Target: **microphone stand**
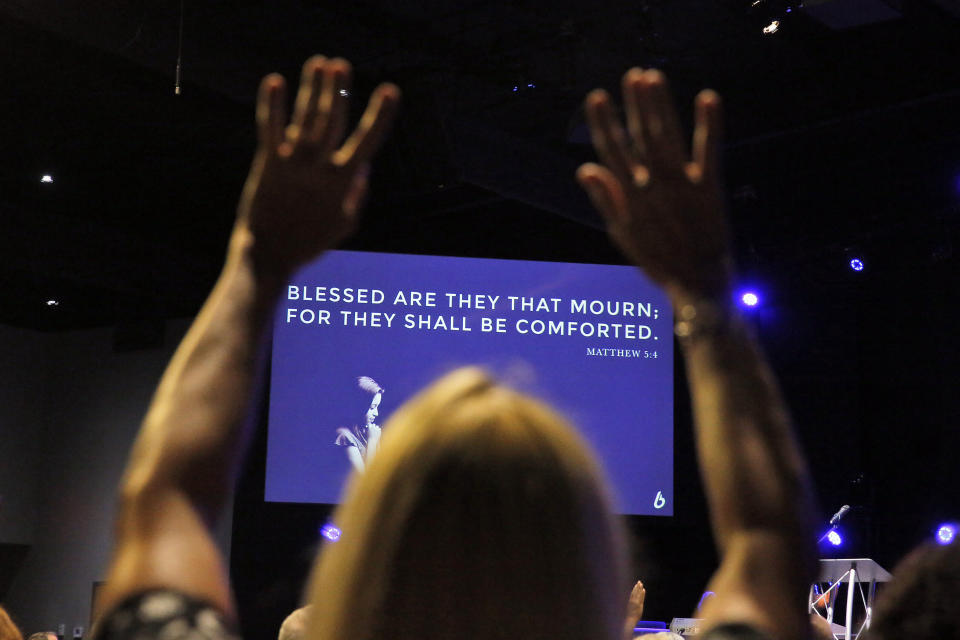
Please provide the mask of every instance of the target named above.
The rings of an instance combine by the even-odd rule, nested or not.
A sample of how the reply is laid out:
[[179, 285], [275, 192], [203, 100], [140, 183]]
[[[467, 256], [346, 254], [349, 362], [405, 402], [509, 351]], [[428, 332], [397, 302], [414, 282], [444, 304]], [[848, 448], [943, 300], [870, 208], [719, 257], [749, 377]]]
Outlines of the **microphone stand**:
[[830, 528], [818, 539], [818, 544], [824, 541], [829, 535], [829, 534], [837, 529], [838, 522], [843, 518], [850, 509], [850, 505], [843, 505], [833, 517], [829, 521]]

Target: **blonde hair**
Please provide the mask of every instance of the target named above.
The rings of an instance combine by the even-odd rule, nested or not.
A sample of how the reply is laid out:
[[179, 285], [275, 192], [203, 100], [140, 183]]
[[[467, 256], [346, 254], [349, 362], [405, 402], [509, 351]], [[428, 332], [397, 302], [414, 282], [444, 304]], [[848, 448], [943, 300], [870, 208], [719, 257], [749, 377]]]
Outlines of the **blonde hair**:
[[282, 623], [278, 633], [278, 640], [304, 640], [308, 621], [312, 611], [312, 606], [308, 605], [298, 608], [289, 614]]
[[428, 640], [432, 638], [618, 640], [621, 632], [626, 582], [623, 575], [623, 534], [612, 510], [601, 468], [582, 439], [557, 413], [539, 401], [495, 383], [484, 371], [465, 367], [444, 377], [395, 412], [384, 428], [385, 439], [375, 462], [363, 473], [353, 477], [334, 519], [344, 532], [339, 542], [323, 549], [311, 581], [309, 601], [314, 605], [309, 637], [319, 640]]

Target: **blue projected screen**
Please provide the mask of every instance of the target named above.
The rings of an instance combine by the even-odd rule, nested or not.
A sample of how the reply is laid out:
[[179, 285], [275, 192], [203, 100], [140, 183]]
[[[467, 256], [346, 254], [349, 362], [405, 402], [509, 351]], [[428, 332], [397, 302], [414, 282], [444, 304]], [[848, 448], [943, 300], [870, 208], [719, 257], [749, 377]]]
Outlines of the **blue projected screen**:
[[549, 402], [577, 425], [603, 461], [616, 493], [620, 512], [628, 514], [673, 516], [673, 380], [672, 317], [666, 296], [635, 268], [621, 266], [334, 251], [301, 270], [290, 283], [276, 313], [273, 340], [265, 488], [267, 502], [337, 503], [351, 469], [362, 472], [368, 455], [375, 453], [381, 435], [388, 437], [390, 413], [434, 379], [459, 366], [477, 364]]

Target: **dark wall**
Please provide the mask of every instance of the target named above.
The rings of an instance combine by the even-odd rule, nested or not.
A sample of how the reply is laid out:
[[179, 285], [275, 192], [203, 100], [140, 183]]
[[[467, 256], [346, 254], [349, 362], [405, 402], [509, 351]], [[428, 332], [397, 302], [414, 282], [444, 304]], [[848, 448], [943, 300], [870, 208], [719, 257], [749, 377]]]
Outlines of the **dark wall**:
[[[0, 570], [13, 570], [0, 581], [10, 584], [3, 601], [27, 633], [44, 629], [56, 629], [58, 625], [89, 627], [93, 582], [103, 580], [111, 545], [116, 490], [132, 443], [160, 375], [187, 326], [183, 320], [172, 324], [161, 347], [121, 352], [114, 351], [114, 332], [108, 329], [44, 334], [0, 327], [0, 351], [11, 358], [3, 361], [0, 412], [1, 492], [9, 496], [0, 507], [0, 543], [29, 543], [29, 549], [4, 545], [0, 555]], [[224, 553], [229, 554], [229, 517], [218, 541]]]

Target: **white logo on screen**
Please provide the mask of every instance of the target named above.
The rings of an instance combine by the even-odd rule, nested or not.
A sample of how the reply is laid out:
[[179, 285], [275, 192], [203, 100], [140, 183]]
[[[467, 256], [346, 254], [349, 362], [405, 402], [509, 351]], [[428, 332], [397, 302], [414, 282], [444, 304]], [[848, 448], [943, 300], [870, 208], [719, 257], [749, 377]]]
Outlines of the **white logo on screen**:
[[654, 503], [654, 508], [660, 510], [666, 505], [666, 501], [662, 494], [662, 491], [658, 491], [655, 498]]

